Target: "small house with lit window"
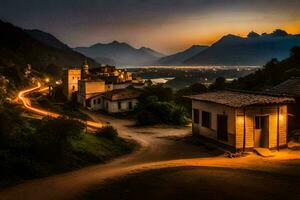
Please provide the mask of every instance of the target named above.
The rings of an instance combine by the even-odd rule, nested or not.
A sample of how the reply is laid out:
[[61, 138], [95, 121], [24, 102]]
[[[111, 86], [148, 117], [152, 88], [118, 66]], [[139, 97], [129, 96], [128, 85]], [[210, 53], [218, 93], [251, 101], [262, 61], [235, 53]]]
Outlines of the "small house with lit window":
[[128, 112], [133, 111], [134, 108], [138, 102], [138, 100], [141, 94], [141, 92], [137, 90], [133, 89], [118, 89], [111, 91], [107, 92], [102, 95], [102, 102], [103, 110], [104, 110], [109, 113], [115, 113]]
[[187, 97], [192, 100], [192, 112], [193, 118], [192, 124], [193, 134], [205, 137], [231, 147], [237, 150], [251, 150], [254, 148], [260, 148], [277, 149], [287, 147], [287, 104], [294, 103], [294, 99], [289, 97], [281, 96], [276, 96], [254, 93], [249, 93], [237, 91], [218, 91], [214, 92], [204, 93]]

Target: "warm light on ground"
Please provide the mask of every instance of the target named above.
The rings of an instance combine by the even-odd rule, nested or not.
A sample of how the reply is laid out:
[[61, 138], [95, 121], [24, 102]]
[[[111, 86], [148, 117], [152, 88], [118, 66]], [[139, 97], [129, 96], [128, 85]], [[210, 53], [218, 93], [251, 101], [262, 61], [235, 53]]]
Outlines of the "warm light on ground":
[[[28, 98], [24, 97], [31, 92], [35, 91], [39, 89], [39, 91], [44, 91], [48, 89], [48, 87], [42, 87], [40, 83], [40, 82], [37, 83], [39, 84], [35, 87], [19, 92], [18, 97], [18, 98], [23, 104], [25, 108], [35, 113], [40, 115], [49, 117], [56, 118], [60, 117], [61, 115], [56, 113], [47, 111], [40, 109], [32, 107], [31, 104], [30, 100]], [[92, 128], [102, 128], [103, 126], [103, 124], [98, 122], [88, 121], [78, 120], [80, 121], [88, 126]]]

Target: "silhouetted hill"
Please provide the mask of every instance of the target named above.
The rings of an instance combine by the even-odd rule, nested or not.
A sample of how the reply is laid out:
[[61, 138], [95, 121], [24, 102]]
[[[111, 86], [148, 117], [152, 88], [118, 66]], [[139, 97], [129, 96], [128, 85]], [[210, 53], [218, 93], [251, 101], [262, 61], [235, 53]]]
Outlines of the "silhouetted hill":
[[184, 61], [192, 57], [201, 52], [207, 48], [209, 47], [207, 46], [198, 45], [194, 45], [188, 49], [185, 50], [181, 52], [168, 56], [162, 58], [158, 60], [156, 64], [161, 65], [182, 65]]
[[115, 64], [117, 63], [113, 60], [109, 58], [101, 57], [97, 57], [93, 59], [99, 63], [105, 64], [113, 66], [117, 65]]
[[35, 39], [49, 46], [50, 46], [61, 49], [69, 49], [69, 47], [65, 44], [63, 43], [54, 36], [50, 34], [40, 30], [35, 29], [33, 30], [25, 30], [26, 34], [27, 33]]
[[153, 56], [157, 58], [160, 58], [165, 56], [165, 55], [150, 48], [144, 47], [142, 47], [138, 50], [145, 52], [145, 53]]
[[288, 35], [285, 31], [277, 30], [272, 33], [260, 35], [256, 33], [252, 32], [245, 38], [233, 35], [229, 35], [225, 36], [215, 43], [210, 47], [199, 53], [191, 58], [188, 59], [183, 63], [193, 65], [263, 65], [271, 59], [276, 58], [280, 60], [287, 58], [289, 55], [289, 50], [295, 46], [300, 45], [300, 35]]
[[113, 41], [113, 42], [105, 44], [100, 43], [93, 45], [89, 47], [78, 47], [74, 49], [74, 50], [83, 54], [90, 57], [95, 58], [99, 57], [103, 58], [110, 59], [116, 62], [117, 65], [145, 65], [153, 63], [156, 60], [161, 57], [161, 54], [151, 49], [143, 47], [144, 48], [137, 49], [133, 47], [126, 43], [121, 43], [117, 41]]
[[[50, 75], [57, 76], [61, 75], [62, 68], [69, 66], [81, 66], [86, 57], [78, 52], [75, 52], [71, 49], [66, 47], [62, 49], [63, 48], [57, 48], [44, 44], [47, 42], [42, 42], [34, 37], [25, 30], [6, 22], [0, 21], [0, 73], [8, 78], [12, 81], [11, 84], [20, 84], [22, 81], [22, 74], [27, 64], [31, 64], [32, 68], [39, 73], [46, 73]], [[88, 59], [89, 64], [92, 66], [96, 66], [98, 65], [93, 59]], [[46, 36], [49, 38], [55, 38], [48, 35]]]
[[274, 59], [270, 61], [265, 65], [263, 69], [257, 71], [253, 74], [240, 78], [236, 81], [229, 85], [232, 88], [246, 90], [255, 90], [262, 91], [271, 88], [276, 85], [292, 77], [300, 77], [300, 47], [294, 47], [291, 51], [291, 56], [284, 60], [279, 62], [278, 60]]

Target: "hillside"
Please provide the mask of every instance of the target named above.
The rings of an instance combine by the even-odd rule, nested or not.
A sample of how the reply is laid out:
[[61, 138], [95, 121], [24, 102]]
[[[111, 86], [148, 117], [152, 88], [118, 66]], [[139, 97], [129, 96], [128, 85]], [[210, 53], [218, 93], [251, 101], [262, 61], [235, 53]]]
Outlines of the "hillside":
[[133, 47], [126, 43], [121, 43], [117, 41], [113, 41], [113, 42], [105, 44], [98, 43], [89, 47], [78, 47], [74, 49], [74, 50], [92, 58], [104, 58], [112, 60], [117, 64], [115, 65], [145, 65], [150, 64], [157, 60], [158, 59], [163, 55], [151, 49], [143, 47], [139, 49], [137, 49]]
[[[39, 73], [45, 73], [56, 77], [60, 76], [63, 67], [72, 66], [80, 66], [86, 57], [78, 52], [75, 52], [57, 40], [53, 39], [54, 37], [49, 34], [39, 31], [34, 31], [29, 34], [28, 31], [6, 22], [0, 21], [0, 30], [1, 34], [0, 39], [0, 73], [5, 76], [10, 80], [10, 85], [15, 85], [17, 86], [21, 84], [24, 78], [22, 75], [27, 64], [31, 64], [32, 68]], [[93, 67], [99, 65], [94, 60], [88, 59], [89, 64]], [[64, 48], [58, 48], [54, 47], [53, 40], [56, 41], [54, 45], [58, 45]], [[52, 46], [46, 45], [50, 43], [53, 44]], [[32, 36], [33, 33], [36, 36]]]
[[292, 77], [300, 77], [300, 47], [294, 47], [291, 51], [291, 56], [284, 60], [279, 62], [278, 60], [274, 59], [267, 63], [264, 68], [254, 73], [244, 77], [240, 78], [236, 81], [229, 85], [229, 87], [237, 89], [248, 90], [255, 90], [262, 91], [270, 88]]
[[277, 30], [272, 33], [260, 35], [252, 32], [246, 38], [233, 35], [229, 35], [225, 36], [210, 47], [199, 53], [191, 58], [187, 59], [184, 63], [190, 65], [263, 65], [271, 59], [276, 57], [279, 61], [288, 57], [290, 49], [295, 46], [300, 45], [300, 35], [290, 35], [281, 30]]
[[157, 63], [159, 65], [182, 65], [184, 61], [192, 57], [201, 52], [207, 48], [209, 47], [207, 46], [198, 45], [194, 45], [188, 49], [185, 50], [181, 52], [168, 56], [166, 56], [158, 60]]
[[54, 36], [50, 34], [40, 30], [35, 29], [33, 30], [26, 30], [24, 31], [30, 35], [30, 36], [44, 44], [55, 48], [62, 49], [70, 49], [67, 45], [63, 43]]

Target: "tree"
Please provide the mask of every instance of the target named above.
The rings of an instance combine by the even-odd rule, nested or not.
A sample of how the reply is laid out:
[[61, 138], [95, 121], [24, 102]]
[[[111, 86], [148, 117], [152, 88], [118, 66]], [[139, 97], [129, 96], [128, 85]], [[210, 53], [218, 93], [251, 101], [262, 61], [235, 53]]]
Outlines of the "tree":
[[175, 95], [175, 102], [179, 105], [183, 106], [185, 109], [186, 113], [188, 113], [190, 117], [191, 115], [192, 108], [191, 101], [192, 100], [187, 99], [186, 96], [194, 95], [203, 93], [208, 91], [207, 87], [200, 83], [196, 83], [188, 87], [178, 90]]
[[76, 120], [69, 119], [61, 117], [63, 118], [53, 119], [45, 118], [41, 127], [38, 129], [35, 140], [36, 140], [36, 150], [41, 158], [49, 159], [55, 161], [60, 161], [68, 152], [71, 146], [71, 141], [69, 140], [79, 137], [82, 132], [84, 128], [84, 124]]
[[225, 87], [226, 81], [224, 77], [220, 77], [216, 78], [215, 82], [210, 87], [210, 89], [215, 89], [213, 90], [220, 89], [224, 89]]
[[153, 96], [157, 97], [158, 101], [172, 101], [173, 99], [174, 98], [172, 89], [167, 87], [163, 87], [163, 85], [157, 84], [159, 85], [155, 85], [149, 86], [145, 88], [141, 97], [142, 99], [146, 99], [148, 97]]

